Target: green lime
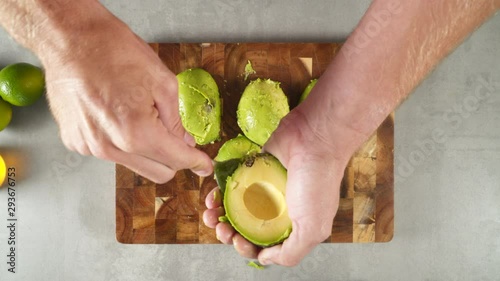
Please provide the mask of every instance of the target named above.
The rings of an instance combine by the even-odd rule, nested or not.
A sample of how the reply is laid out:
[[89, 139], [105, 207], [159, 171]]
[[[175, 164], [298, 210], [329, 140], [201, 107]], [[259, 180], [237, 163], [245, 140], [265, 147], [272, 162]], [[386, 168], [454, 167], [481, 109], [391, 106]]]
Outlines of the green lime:
[[6, 67], [0, 71], [0, 96], [6, 101], [17, 106], [25, 106], [30, 105], [37, 101], [43, 94], [45, 89], [44, 73], [39, 67], [26, 63], [16, 63], [18, 64], [13, 64]]
[[0, 98], [0, 131], [7, 127], [11, 120], [12, 116], [12, 109], [11, 105]]

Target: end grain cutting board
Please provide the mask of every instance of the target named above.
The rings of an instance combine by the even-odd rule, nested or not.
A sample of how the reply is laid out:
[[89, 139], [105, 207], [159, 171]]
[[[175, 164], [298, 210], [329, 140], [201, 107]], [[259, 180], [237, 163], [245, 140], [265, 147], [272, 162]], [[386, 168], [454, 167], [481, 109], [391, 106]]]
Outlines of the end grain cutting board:
[[[241, 132], [236, 122], [236, 108], [244, 88], [250, 81], [259, 77], [279, 81], [288, 97], [291, 108], [295, 107], [302, 92], [311, 79], [319, 77], [340, 49], [340, 44], [292, 43], [288, 44], [262, 43], [228, 44], [218, 43], [206, 43], [202, 44], [150, 44], [168, 68], [176, 74], [188, 68], [201, 67], [211, 73], [217, 82], [223, 102], [223, 128], [221, 141], [200, 148], [213, 158], [224, 141], [234, 137]], [[178, 172], [173, 180], [165, 184], [155, 184], [120, 165], [116, 165], [116, 233], [118, 242], [135, 244], [154, 243], [158, 244], [173, 243], [218, 243], [213, 229], [208, 228], [203, 224], [202, 215], [205, 208], [204, 201], [208, 192], [217, 186], [213, 176], [201, 178], [187, 170]], [[353, 156], [346, 168], [340, 191], [340, 206], [333, 223], [332, 235], [324, 242], [386, 242], [392, 240], [394, 211], [393, 198], [394, 187], [393, 168], [393, 115], [390, 115], [377, 131]], [[244, 80], [244, 68], [249, 59], [256, 73], [249, 76], [248, 80]]]

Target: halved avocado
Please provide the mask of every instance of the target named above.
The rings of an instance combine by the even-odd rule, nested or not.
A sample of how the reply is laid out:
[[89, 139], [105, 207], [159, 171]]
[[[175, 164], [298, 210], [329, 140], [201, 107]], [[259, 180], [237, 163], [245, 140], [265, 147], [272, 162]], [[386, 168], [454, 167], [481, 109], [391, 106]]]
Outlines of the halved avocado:
[[249, 154], [256, 153], [260, 152], [261, 148], [260, 146], [251, 141], [246, 137], [242, 135], [238, 135], [238, 136], [227, 141], [223, 144], [219, 150], [217, 156], [213, 159], [220, 162], [225, 161], [236, 158], [240, 159], [244, 157]]
[[318, 80], [319, 79], [314, 79], [310, 81], [310, 82], [306, 87], [299, 100], [299, 103], [303, 102], [308, 96], [313, 88], [316, 84]]
[[179, 111], [182, 123], [184, 127], [195, 139], [196, 143], [202, 145], [211, 143], [218, 139], [221, 125], [221, 102], [218, 87], [212, 76], [205, 70], [198, 68], [194, 68], [183, 71], [177, 75], [179, 86]]
[[280, 86], [280, 83], [268, 79], [266, 80], [258, 79], [250, 82], [244, 91], [238, 105], [237, 114], [237, 121], [239, 126], [247, 137], [258, 145], [263, 146], [277, 127], [280, 121], [289, 111], [289, 107], [287, 98]]
[[257, 154], [245, 157], [242, 161], [232, 175], [227, 178], [223, 202], [227, 218], [231, 224], [241, 235], [254, 244], [265, 247], [274, 245], [280, 243], [288, 237], [292, 228], [292, 224], [288, 214], [287, 206], [285, 198], [286, 192], [287, 171], [275, 157], [269, 154]]

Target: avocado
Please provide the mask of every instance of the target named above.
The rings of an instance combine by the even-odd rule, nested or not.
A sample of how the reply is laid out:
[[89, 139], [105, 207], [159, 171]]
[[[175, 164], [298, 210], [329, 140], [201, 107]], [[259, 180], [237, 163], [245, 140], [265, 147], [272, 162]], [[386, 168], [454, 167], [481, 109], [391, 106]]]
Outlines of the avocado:
[[226, 186], [227, 178], [233, 174], [243, 160], [244, 159], [237, 158], [233, 158], [235, 159], [230, 159], [226, 161], [220, 162], [215, 161], [214, 168], [214, 175], [222, 195], [224, 195]]
[[182, 123], [184, 127], [194, 138], [197, 144], [202, 145], [212, 143], [219, 138], [219, 134], [221, 125], [221, 102], [218, 87], [212, 76], [205, 70], [198, 68], [193, 68], [182, 72], [177, 75], [179, 87], [179, 111]]
[[250, 242], [256, 245], [267, 247], [280, 243], [288, 237], [291, 232], [292, 227], [292, 223], [289, 217], [285, 197], [286, 190], [287, 172], [278, 159], [269, 154], [253, 154], [245, 157], [240, 162], [232, 175], [227, 178], [223, 202], [227, 219], [234, 228], [237, 231]]
[[220, 162], [225, 161], [236, 158], [240, 159], [247, 155], [247, 154], [260, 152], [261, 147], [251, 141], [246, 137], [242, 135], [238, 135], [238, 136], [225, 142], [219, 150], [217, 156], [213, 159]]
[[305, 89], [301, 96], [299, 100], [299, 104], [303, 102], [307, 97], [310, 93], [313, 88], [316, 84], [318, 80], [319, 79], [314, 79], [310, 81], [310, 82]]
[[256, 72], [253, 67], [250, 60], [248, 60], [246, 66], [245, 64], [244, 75], [245, 75], [244, 79], [245, 81], [247, 80], [249, 75], [254, 74], [256, 74]]
[[239, 126], [247, 137], [258, 145], [263, 146], [269, 138], [273, 132], [278, 126], [280, 121], [289, 111], [289, 107], [287, 98], [280, 86], [280, 83], [269, 79], [265, 80], [259, 78], [250, 82], [244, 91], [238, 105], [237, 114], [237, 121]]

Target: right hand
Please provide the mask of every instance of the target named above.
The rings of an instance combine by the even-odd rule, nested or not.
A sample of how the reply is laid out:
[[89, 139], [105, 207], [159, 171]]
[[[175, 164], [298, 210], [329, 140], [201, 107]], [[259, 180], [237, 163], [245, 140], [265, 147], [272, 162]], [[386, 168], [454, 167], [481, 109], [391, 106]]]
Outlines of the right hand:
[[61, 45], [67, 46], [65, 52], [58, 50], [47, 50], [39, 55], [45, 67], [48, 99], [53, 115], [59, 126], [61, 139], [67, 148], [83, 155], [91, 155], [121, 164], [157, 183], [163, 183], [171, 179], [179, 169], [189, 169], [201, 176], [209, 176], [213, 169], [211, 159], [204, 153], [196, 149], [194, 139], [183, 129], [178, 110], [178, 90], [176, 77], [162, 62], [149, 46], [123, 24], [114, 18], [110, 27], [102, 26], [103, 31], [82, 32], [77, 40], [69, 40]]
[[[346, 150], [338, 149], [324, 136], [313, 130], [300, 112], [301, 108], [294, 108], [281, 122], [278, 128], [264, 146], [264, 150], [274, 155], [287, 169], [286, 201], [288, 209], [288, 214], [292, 222], [292, 230], [290, 236], [281, 244], [266, 248], [258, 247], [247, 240], [241, 235], [228, 223], [219, 222], [218, 217], [225, 214], [221, 195], [218, 187], [209, 193], [205, 201], [207, 208], [203, 216], [204, 223], [209, 227], [215, 228], [218, 239], [225, 244], [231, 244], [242, 257], [258, 259], [263, 265], [276, 264], [287, 266], [295, 266], [316, 246], [331, 235], [332, 223], [339, 204], [339, 189], [345, 167], [352, 153]], [[343, 139], [344, 135], [339, 133], [338, 138]]]

